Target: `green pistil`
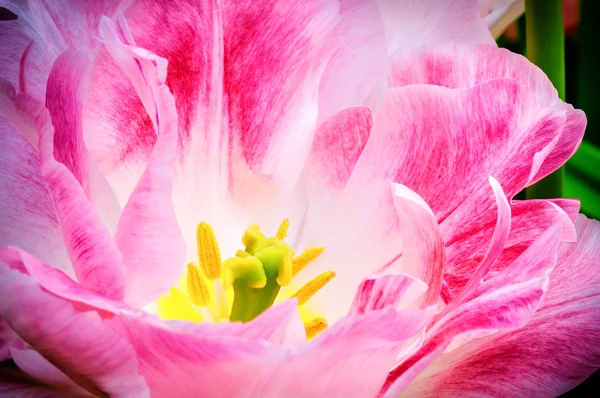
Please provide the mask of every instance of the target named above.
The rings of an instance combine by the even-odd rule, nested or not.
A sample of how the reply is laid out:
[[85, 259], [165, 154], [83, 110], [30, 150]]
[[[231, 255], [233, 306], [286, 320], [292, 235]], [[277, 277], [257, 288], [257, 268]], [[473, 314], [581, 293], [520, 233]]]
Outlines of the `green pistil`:
[[287, 285], [291, 278], [291, 260], [293, 252], [287, 244], [274, 238], [266, 239], [255, 225], [247, 229], [241, 242], [247, 247], [245, 251], [238, 250], [235, 257], [225, 261], [224, 266], [226, 277], [226, 285], [232, 285], [234, 290], [234, 300], [230, 317], [230, 321], [237, 321], [248, 322], [263, 312], [273, 304], [282, 286]]

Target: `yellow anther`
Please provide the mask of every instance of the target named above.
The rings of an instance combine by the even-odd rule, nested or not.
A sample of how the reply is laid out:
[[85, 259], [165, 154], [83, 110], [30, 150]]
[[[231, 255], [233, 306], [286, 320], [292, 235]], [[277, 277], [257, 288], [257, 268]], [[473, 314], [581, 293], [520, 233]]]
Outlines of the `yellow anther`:
[[304, 323], [307, 341], [311, 339], [324, 330], [328, 327], [328, 324], [326, 318], [318, 317]]
[[294, 252], [293, 250], [288, 250], [282, 258], [281, 266], [280, 266], [278, 274], [276, 281], [279, 286], [287, 286], [291, 282], [292, 276], [292, 259]]
[[276, 238], [280, 240], [284, 240], [287, 235], [287, 233], [289, 226], [289, 219], [285, 218], [287, 219], [284, 219], [278, 229], [278, 230], [276, 234]]
[[199, 269], [194, 265], [188, 262], [187, 269], [187, 279], [188, 291], [191, 299], [194, 304], [200, 306], [205, 306], [209, 305], [210, 301], [210, 297], [208, 287], [206, 283], [200, 273]]
[[252, 225], [247, 228], [242, 238], [242, 242], [245, 246], [245, 251], [252, 255], [261, 250], [265, 247], [265, 237], [260, 231], [258, 225]]
[[262, 288], [266, 285], [267, 281], [266, 275], [261, 261], [257, 258], [253, 256], [249, 256], [244, 258], [238, 257], [229, 258], [223, 263], [224, 275], [224, 286], [225, 290], [229, 289], [236, 280], [243, 280], [246, 286], [253, 288]]
[[206, 276], [212, 280], [218, 279], [221, 275], [221, 257], [217, 241], [213, 229], [209, 224], [202, 222], [197, 226], [197, 234], [198, 256], [200, 264]]
[[307, 249], [301, 254], [297, 257], [292, 260], [292, 275], [294, 276], [311, 262], [321, 255], [324, 250], [324, 247], [316, 247]]
[[321, 289], [336, 275], [334, 271], [328, 271], [319, 275], [311, 280], [298, 290], [294, 296], [298, 298], [298, 304], [300, 305], [304, 304]]

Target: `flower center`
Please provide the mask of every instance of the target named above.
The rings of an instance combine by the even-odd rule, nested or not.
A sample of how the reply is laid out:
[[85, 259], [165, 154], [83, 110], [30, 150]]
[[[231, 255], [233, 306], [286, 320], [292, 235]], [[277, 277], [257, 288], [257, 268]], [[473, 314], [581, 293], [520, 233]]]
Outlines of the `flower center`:
[[[285, 242], [290, 222], [285, 218], [274, 237], [266, 237], [256, 224], [248, 227], [242, 237], [243, 250], [237, 250], [235, 256], [222, 261], [216, 237], [212, 227], [206, 223], [200, 223], [197, 228], [198, 264], [188, 263], [186, 276], [158, 301], [159, 315], [166, 319], [180, 319], [194, 321], [250, 321], [270, 307], [280, 295], [281, 288], [289, 285], [294, 276], [320, 255], [325, 250], [321, 247], [308, 248], [301, 255], [294, 257], [296, 251]], [[298, 290], [290, 297], [297, 297], [304, 323], [308, 340], [327, 327], [325, 318], [307, 315], [305, 305], [309, 299], [329, 282], [336, 275], [332, 270], [321, 274], [307, 283]]]

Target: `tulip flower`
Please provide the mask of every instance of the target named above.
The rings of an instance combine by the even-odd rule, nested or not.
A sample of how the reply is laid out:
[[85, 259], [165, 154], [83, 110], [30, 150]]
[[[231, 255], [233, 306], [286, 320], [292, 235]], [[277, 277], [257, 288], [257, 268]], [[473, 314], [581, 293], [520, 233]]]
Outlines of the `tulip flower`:
[[598, 368], [600, 326], [594, 317], [600, 303], [597, 250], [600, 244], [600, 225], [580, 215], [576, 199], [512, 201], [515, 194], [560, 167], [577, 149], [586, 126], [584, 113], [561, 101], [545, 75], [524, 58], [496, 47], [475, 1], [215, 1], [101, 1], [73, 3], [52, 1], [6, 4], [19, 19], [2, 22], [0, 69], [1, 150], [0, 327], [0, 393], [10, 396], [221, 397], [373, 397], [461, 395], [544, 396], [560, 394], [579, 383]]

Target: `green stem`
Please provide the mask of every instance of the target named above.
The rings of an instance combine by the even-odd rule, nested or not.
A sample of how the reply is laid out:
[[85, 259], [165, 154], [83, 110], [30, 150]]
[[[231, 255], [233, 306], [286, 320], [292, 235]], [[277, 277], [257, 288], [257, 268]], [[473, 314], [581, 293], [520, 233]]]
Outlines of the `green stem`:
[[[557, 90], [560, 98], [565, 100], [565, 76], [564, 31], [562, 5], [562, 0], [525, 0], [526, 30], [526, 44], [527, 58], [541, 69], [546, 74]], [[564, 166], [526, 190], [527, 199], [540, 198], [554, 198], [563, 196], [564, 173]]]

